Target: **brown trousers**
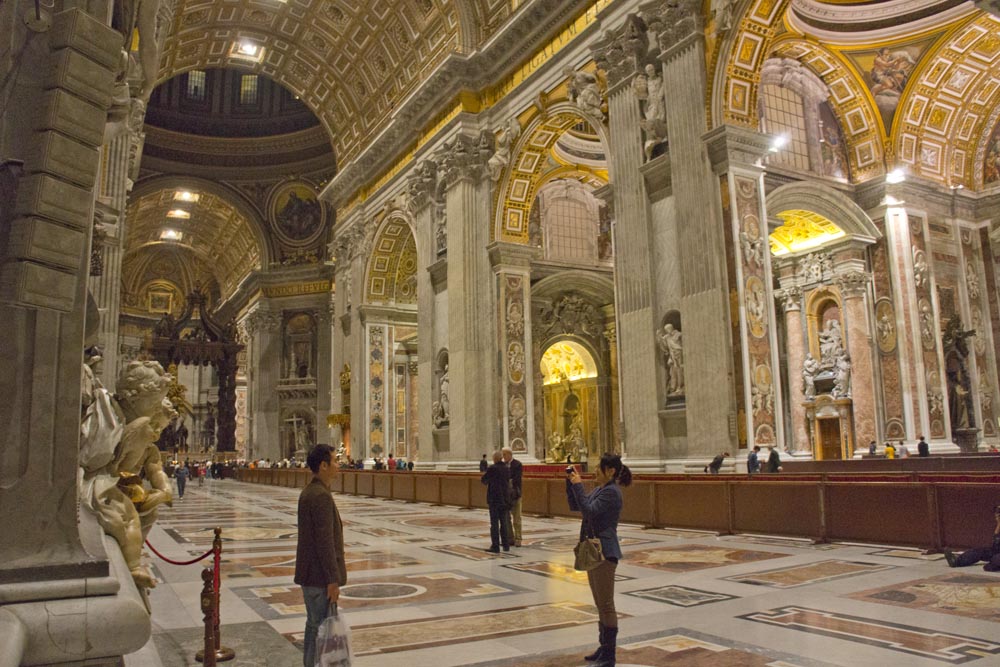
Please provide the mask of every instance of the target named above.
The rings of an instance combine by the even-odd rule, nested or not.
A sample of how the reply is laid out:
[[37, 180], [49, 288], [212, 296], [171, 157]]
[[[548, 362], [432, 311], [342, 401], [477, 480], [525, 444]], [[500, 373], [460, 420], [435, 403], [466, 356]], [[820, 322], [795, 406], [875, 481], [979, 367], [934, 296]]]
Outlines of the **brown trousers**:
[[599, 614], [599, 620], [606, 627], [618, 627], [614, 598], [615, 575], [617, 563], [605, 559], [599, 566], [588, 572], [588, 580], [592, 593], [593, 598]]

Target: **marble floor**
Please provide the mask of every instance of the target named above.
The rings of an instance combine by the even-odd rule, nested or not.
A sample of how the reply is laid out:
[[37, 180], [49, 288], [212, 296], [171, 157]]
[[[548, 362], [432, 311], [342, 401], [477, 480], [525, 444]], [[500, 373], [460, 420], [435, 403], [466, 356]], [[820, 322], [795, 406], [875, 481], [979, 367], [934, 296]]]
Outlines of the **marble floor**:
[[[685, 666], [939, 666], [945, 664], [1000, 665], [1000, 576], [977, 568], [949, 569], [941, 557], [889, 546], [823, 544], [763, 536], [731, 535], [620, 526], [625, 560], [619, 565], [616, 602], [620, 617], [620, 667]], [[524, 517], [523, 547], [495, 555], [483, 550], [489, 544], [487, 512], [340, 495], [335, 498], [344, 520], [349, 582], [342, 590], [341, 609], [351, 625], [358, 667], [449, 667], [459, 665], [538, 667], [576, 667], [596, 644], [596, 616], [585, 577], [570, 566], [579, 523], [567, 519]], [[298, 491], [223, 480], [188, 487], [185, 497], [163, 512], [149, 539], [160, 552], [173, 559], [190, 559], [210, 548], [213, 526], [223, 526], [224, 552], [221, 601], [222, 643], [236, 651], [235, 665], [299, 666], [304, 610], [300, 591], [292, 582], [296, 537], [295, 516]], [[197, 665], [192, 657], [202, 642], [199, 566], [172, 566], [152, 555], [149, 560], [160, 582], [152, 594], [154, 637], [143, 650], [126, 658], [128, 667]]]

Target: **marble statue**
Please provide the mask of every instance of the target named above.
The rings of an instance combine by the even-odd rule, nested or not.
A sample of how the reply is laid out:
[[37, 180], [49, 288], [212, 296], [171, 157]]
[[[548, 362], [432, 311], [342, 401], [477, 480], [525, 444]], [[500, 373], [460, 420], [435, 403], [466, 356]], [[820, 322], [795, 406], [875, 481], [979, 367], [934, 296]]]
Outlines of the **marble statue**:
[[840, 324], [837, 319], [832, 319], [827, 321], [823, 330], [818, 334], [820, 345], [820, 355], [822, 361], [835, 360], [843, 349], [843, 339]]
[[570, 100], [585, 113], [598, 120], [604, 122], [604, 112], [602, 108], [603, 98], [596, 76], [588, 72], [576, 71], [571, 68], [565, 68], [564, 73], [570, 78], [569, 91]]
[[434, 401], [432, 404], [432, 420], [436, 428], [442, 428], [448, 424], [448, 418], [443, 411], [440, 401]]
[[815, 380], [816, 376], [819, 371], [819, 362], [808, 352], [804, 358], [802, 373], [804, 389], [804, 395], [807, 400], [811, 400], [815, 398], [816, 394]]
[[564, 442], [562, 436], [554, 430], [548, 440], [550, 458], [556, 462], [561, 462], [565, 460]]
[[439, 400], [438, 398], [440, 412], [445, 422], [449, 421], [450, 417], [449, 380], [448, 365], [444, 364], [443, 372], [439, 380]]
[[967, 339], [976, 335], [976, 330], [965, 330], [959, 315], [954, 315], [947, 323], [942, 341], [945, 353], [950, 419], [953, 434], [958, 430], [976, 429], [971, 379], [968, 360], [970, 353]]
[[[81, 488], [82, 506], [95, 514], [102, 528], [117, 541], [134, 581], [140, 590], [155, 587], [155, 578], [141, 563], [142, 545], [157, 516], [159, 504], [171, 504], [172, 498], [170, 482], [163, 469], [159, 450], [155, 444], [161, 431], [176, 414], [166, 396], [171, 378], [156, 361], [131, 361], [123, 368], [117, 380], [118, 398], [115, 414], [118, 424], [112, 428], [120, 428], [121, 438], [108, 457], [106, 441], [101, 452], [88, 442], [81, 454], [83, 481]], [[149, 488], [144, 487], [143, 478], [149, 484]]]
[[665, 108], [665, 96], [664, 83], [656, 68], [653, 64], [647, 64], [644, 71], [645, 73], [647, 98], [644, 113], [645, 120], [650, 121], [657, 121], [664, 122], [666, 113]]
[[851, 393], [850, 383], [851, 377], [850, 373], [851, 369], [850, 359], [846, 352], [842, 351], [838, 356], [835, 363], [835, 383], [832, 395], [836, 398], [845, 398], [850, 397]]
[[520, 125], [516, 117], [511, 119], [508, 123], [500, 132], [496, 138], [496, 142], [495, 151], [487, 162], [487, 167], [491, 178], [494, 182], [499, 181], [504, 170], [510, 162], [512, 148], [514, 143], [520, 135], [521, 129]]
[[665, 356], [668, 374], [667, 387], [667, 396], [676, 396], [684, 394], [684, 371], [682, 333], [670, 323], [666, 323], [657, 338], [661, 351]]

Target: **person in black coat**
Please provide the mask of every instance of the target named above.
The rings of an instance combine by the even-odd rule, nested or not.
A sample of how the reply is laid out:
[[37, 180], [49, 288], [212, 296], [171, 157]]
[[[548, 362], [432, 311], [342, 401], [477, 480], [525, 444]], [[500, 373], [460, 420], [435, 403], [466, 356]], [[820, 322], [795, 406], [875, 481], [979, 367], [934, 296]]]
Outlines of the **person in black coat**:
[[928, 444], [925, 440], [923, 434], [917, 437], [919, 440], [917, 445], [919, 457], [928, 457], [930, 453]]
[[482, 458], [479, 463], [479, 469], [481, 473], [485, 473], [487, 471], [489, 464], [486, 459], [486, 454], [483, 454]]
[[772, 446], [769, 446], [769, 455], [766, 464], [766, 472], [771, 473], [778, 473], [782, 471], [781, 460], [776, 448]]
[[499, 553], [501, 544], [504, 552], [510, 551], [511, 537], [512, 533], [510, 513], [510, 470], [502, 461], [502, 454], [498, 451], [493, 454], [493, 463], [481, 477], [481, 482], [487, 486], [487, 503], [489, 508], [490, 522], [491, 546], [486, 550], [495, 553]]

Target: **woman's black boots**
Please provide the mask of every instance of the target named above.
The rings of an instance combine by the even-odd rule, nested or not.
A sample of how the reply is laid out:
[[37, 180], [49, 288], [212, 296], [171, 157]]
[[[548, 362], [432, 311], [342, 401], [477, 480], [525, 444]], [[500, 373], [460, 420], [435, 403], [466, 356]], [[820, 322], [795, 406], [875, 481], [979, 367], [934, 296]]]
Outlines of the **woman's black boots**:
[[591, 654], [585, 656], [585, 661], [592, 662], [601, 659], [604, 645], [605, 629], [604, 625], [599, 620], [598, 624], [599, 632], [599, 647]]
[[616, 644], [618, 632], [618, 627], [603, 627], [601, 630], [600, 647], [598, 651], [596, 660], [591, 667], [615, 667], [616, 663]]

